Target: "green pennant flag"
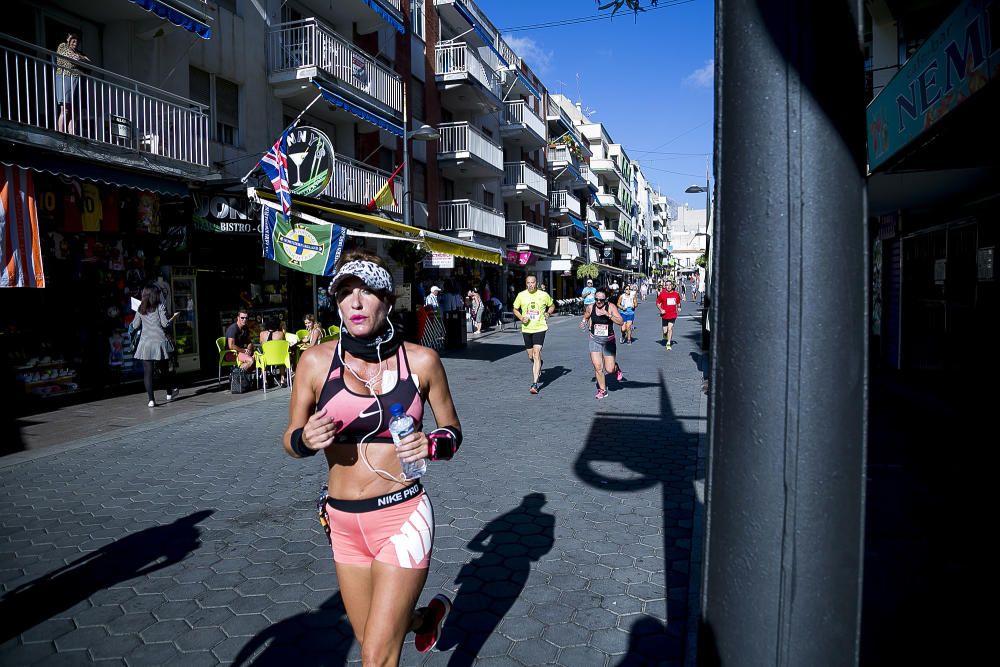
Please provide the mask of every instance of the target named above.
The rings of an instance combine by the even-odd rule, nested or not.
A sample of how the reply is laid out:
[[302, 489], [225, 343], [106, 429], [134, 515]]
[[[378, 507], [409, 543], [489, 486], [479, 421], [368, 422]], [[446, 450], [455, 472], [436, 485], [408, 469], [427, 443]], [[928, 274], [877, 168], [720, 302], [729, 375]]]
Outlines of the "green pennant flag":
[[288, 268], [316, 275], [331, 276], [335, 274], [335, 269], [346, 239], [345, 229], [341, 225], [308, 223], [301, 220], [290, 222], [275, 209], [265, 206], [262, 209], [262, 222], [261, 227], [264, 257], [271, 259]]

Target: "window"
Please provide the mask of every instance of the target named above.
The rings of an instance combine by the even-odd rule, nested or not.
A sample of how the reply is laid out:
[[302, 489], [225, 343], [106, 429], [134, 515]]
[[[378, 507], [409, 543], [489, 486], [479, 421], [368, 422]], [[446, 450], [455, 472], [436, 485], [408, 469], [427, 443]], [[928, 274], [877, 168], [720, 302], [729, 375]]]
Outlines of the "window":
[[415, 160], [412, 161], [411, 184], [411, 196], [415, 201], [423, 202], [427, 202], [427, 189], [426, 184], [427, 168], [425, 163]]
[[413, 118], [423, 121], [426, 119], [425, 98], [425, 83], [414, 77], [415, 78], [411, 78], [410, 89], [410, 94], [408, 102], [410, 107], [409, 110]]
[[239, 89], [238, 85], [218, 76], [194, 67], [189, 67], [189, 94], [191, 99], [207, 107], [210, 115], [210, 127], [214, 130], [211, 138], [221, 143], [234, 146], [240, 144], [239, 123]]
[[425, 37], [425, 0], [411, 0], [411, 9], [412, 33], [419, 38], [423, 40]]
[[237, 145], [239, 141], [238, 129], [239, 125], [239, 90], [238, 85], [216, 76], [215, 81], [215, 103], [216, 137], [219, 142], [230, 145]]

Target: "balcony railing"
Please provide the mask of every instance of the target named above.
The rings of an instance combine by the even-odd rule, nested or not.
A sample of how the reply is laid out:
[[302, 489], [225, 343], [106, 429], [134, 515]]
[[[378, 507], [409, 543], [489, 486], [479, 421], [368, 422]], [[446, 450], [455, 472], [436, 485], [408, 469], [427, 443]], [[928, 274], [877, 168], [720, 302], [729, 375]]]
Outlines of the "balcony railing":
[[573, 124], [571, 120], [561, 106], [550, 98], [547, 105], [547, 120], [561, 120], [564, 125], [567, 129], [572, 130]]
[[548, 249], [548, 235], [544, 229], [533, 224], [522, 221], [508, 221], [506, 225], [506, 239], [508, 243], [523, 245], [527, 245], [538, 248]]
[[94, 142], [170, 158], [194, 165], [208, 166], [208, 117], [206, 109], [195, 102], [86, 63], [78, 63], [79, 70], [76, 76], [56, 72], [56, 53], [3, 35], [0, 50], [3, 61], [5, 91], [0, 91], [0, 119], [77, 137]]
[[551, 207], [565, 210], [572, 215], [576, 216], [580, 216], [582, 208], [580, 199], [567, 190], [556, 190], [551, 193], [550, 202]]
[[459, 123], [447, 123], [437, 126], [440, 134], [439, 155], [447, 160], [447, 154], [458, 153], [469, 153], [472, 157], [477, 157], [498, 169], [503, 169], [503, 153], [501, 147], [493, 142], [477, 129], [466, 122]]
[[488, 89], [497, 98], [501, 98], [500, 76], [494, 69], [490, 67], [465, 42], [453, 42], [455, 43], [437, 44], [436, 49], [436, 75], [460, 74], [464, 73], [470, 75]]
[[581, 248], [581, 244], [576, 240], [570, 237], [563, 236], [557, 238], [556, 249], [556, 254], [563, 256], [568, 256], [571, 258], [577, 258], [581, 257], [583, 253]]
[[507, 123], [514, 125], [523, 125], [533, 132], [544, 141], [546, 137], [545, 125], [539, 116], [523, 101], [505, 102], [505, 110], [504, 117]]
[[585, 181], [595, 189], [599, 187], [599, 183], [597, 175], [593, 171], [587, 164], [581, 164], [580, 169], [582, 175]]
[[577, 164], [577, 159], [570, 149], [564, 146], [561, 146], [553, 148], [549, 148], [548, 151], [547, 161], [551, 163], [554, 162], [568, 162], [575, 165]]
[[393, 7], [396, 11], [401, 13], [401, 4], [400, 0], [381, 0], [381, 2], [385, 3]]
[[524, 185], [534, 190], [544, 197], [548, 191], [548, 186], [544, 176], [528, 163], [523, 162], [516, 162], [504, 163], [504, 174], [503, 187], [515, 187], [519, 185]]
[[307, 67], [315, 67], [329, 74], [338, 81], [378, 101], [395, 112], [402, 113], [403, 90], [401, 78], [390, 69], [377, 61], [314, 17], [275, 26], [269, 33], [269, 64], [271, 73], [293, 71]]
[[590, 162], [590, 166], [593, 171], [610, 174], [614, 175], [619, 181], [624, 180], [623, 175], [618, 165], [614, 159], [606, 158], [592, 158]]
[[438, 217], [440, 229], [444, 231], [473, 231], [504, 239], [506, 234], [504, 217], [500, 212], [468, 199], [444, 201], [439, 203]]
[[[369, 204], [378, 192], [388, 181], [390, 174], [356, 161], [337, 153], [335, 157], [333, 175], [329, 184], [322, 195], [363, 205]], [[395, 179], [393, 186], [396, 203], [382, 209], [397, 214], [401, 214], [402, 186], [400, 179]]]
[[588, 207], [586, 214], [586, 221], [592, 225], [596, 226], [599, 222], [598, 216], [596, 211], [593, 207]]

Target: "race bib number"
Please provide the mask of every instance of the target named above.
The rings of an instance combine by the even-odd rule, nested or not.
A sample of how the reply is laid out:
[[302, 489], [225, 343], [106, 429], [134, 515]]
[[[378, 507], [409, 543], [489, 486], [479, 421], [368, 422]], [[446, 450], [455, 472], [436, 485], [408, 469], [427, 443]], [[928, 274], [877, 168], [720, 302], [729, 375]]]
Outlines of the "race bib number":
[[528, 311], [529, 320], [534, 321], [539, 319], [540, 313], [538, 310], [533, 309]]
[[673, 297], [671, 297], [666, 299], [666, 304], [669, 306], [675, 306], [676, 304], [676, 299]]
[[593, 333], [595, 337], [609, 337], [609, 324], [595, 324], [593, 329]]

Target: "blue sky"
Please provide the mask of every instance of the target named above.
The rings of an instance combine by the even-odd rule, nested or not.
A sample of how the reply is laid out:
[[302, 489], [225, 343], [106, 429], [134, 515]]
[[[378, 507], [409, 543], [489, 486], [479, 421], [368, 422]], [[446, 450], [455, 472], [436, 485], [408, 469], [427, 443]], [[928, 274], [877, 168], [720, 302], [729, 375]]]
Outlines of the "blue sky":
[[635, 18], [625, 7], [614, 17], [534, 29], [515, 29], [523, 26], [609, 15], [607, 11], [598, 13], [596, 0], [474, 0], [552, 93], [561, 93], [593, 110], [592, 120], [604, 123], [614, 141], [624, 145], [631, 159], [639, 161], [647, 178], [664, 193], [679, 202], [703, 209], [705, 203], [704, 194], [685, 194], [683, 189], [692, 184], [705, 184], [706, 160], [711, 158], [713, 105], [714, 0], [660, 0], [659, 4]]

